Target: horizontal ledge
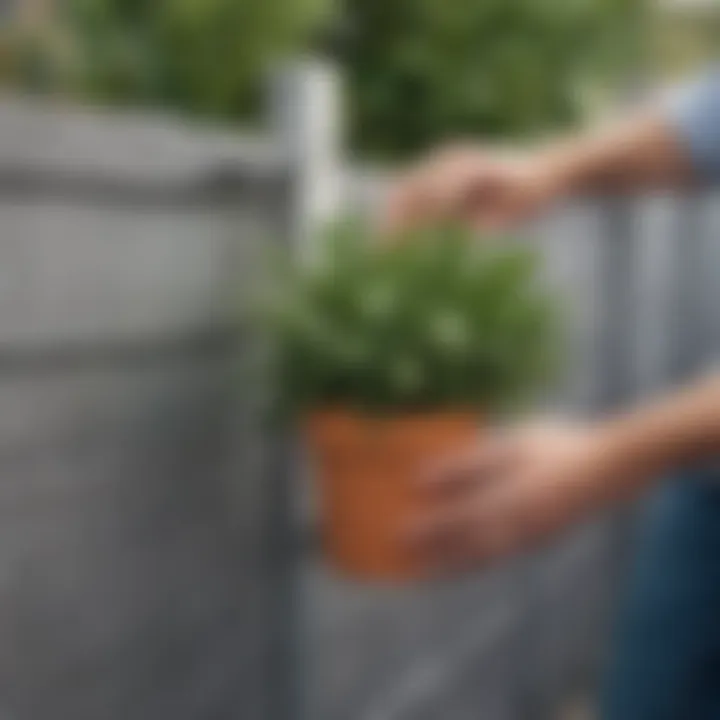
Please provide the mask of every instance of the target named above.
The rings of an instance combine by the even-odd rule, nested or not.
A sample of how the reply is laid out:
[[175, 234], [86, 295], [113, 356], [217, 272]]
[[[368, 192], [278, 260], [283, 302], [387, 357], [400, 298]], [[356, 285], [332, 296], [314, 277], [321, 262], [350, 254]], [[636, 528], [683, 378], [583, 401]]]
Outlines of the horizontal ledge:
[[6, 373], [12, 375], [84, 370], [90, 368], [118, 368], [141, 365], [152, 365], [174, 359], [202, 359], [239, 351], [244, 345], [244, 333], [238, 328], [218, 327], [210, 330], [160, 338], [154, 337], [131, 339], [116, 338], [100, 339], [96, 341], [74, 341], [34, 346], [29, 343], [25, 346], [11, 347], [0, 345], [0, 381]]
[[0, 164], [0, 200], [32, 201], [36, 199], [58, 198], [112, 205], [128, 205], [134, 207], [167, 207], [195, 205], [225, 205], [256, 200], [269, 193], [288, 194], [291, 186], [290, 171], [269, 171], [258, 173], [243, 170], [232, 164], [215, 166], [184, 180], [134, 179], [81, 170], [71, 171], [54, 168], [33, 168]]

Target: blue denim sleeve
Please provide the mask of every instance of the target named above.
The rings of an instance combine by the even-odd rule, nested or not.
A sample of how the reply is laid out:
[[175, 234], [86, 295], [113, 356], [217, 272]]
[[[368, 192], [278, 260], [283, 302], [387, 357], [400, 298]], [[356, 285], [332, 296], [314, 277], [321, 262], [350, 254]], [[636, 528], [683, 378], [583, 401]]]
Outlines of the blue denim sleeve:
[[669, 97], [666, 107], [667, 116], [677, 131], [680, 139], [686, 148], [693, 164], [700, 176], [707, 180], [720, 181], [720, 67], [716, 67], [698, 80], [683, 87]]

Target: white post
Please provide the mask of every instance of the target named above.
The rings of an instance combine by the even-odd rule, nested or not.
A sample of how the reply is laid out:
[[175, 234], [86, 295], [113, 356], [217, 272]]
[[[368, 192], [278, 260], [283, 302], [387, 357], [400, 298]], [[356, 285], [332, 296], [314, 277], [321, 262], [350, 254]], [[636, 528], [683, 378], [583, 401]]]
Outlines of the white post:
[[[330, 64], [312, 60], [304, 60], [286, 64], [275, 71], [270, 86], [270, 123], [273, 138], [290, 163], [291, 179], [291, 227], [299, 263], [313, 263], [317, 255], [317, 241], [321, 228], [338, 214], [344, 198], [342, 156], [342, 124], [340, 79], [338, 71]], [[303, 671], [305, 663], [300, 654], [309, 645], [305, 636], [303, 605], [306, 594], [302, 588], [304, 579], [295, 565], [290, 582], [291, 605], [288, 610], [295, 651], [290, 653], [294, 661], [294, 681], [290, 690], [294, 716], [301, 718], [306, 716]], [[306, 482], [299, 498], [290, 490], [290, 502], [296, 501], [295, 519], [302, 529], [316, 525], [317, 509], [311, 483]], [[309, 466], [300, 462], [299, 473], [306, 473]], [[295, 558], [296, 563], [302, 562], [302, 558]]]
[[301, 259], [312, 259], [318, 231], [329, 221], [338, 215], [343, 199], [342, 142], [341, 82], [338, 70], [330, 64], [317, 60], [296, 60], [277, 69], [272, 79], [270, 119], [274, 140], [279, 143], [291, 163], [294, 186], [292, 216]]

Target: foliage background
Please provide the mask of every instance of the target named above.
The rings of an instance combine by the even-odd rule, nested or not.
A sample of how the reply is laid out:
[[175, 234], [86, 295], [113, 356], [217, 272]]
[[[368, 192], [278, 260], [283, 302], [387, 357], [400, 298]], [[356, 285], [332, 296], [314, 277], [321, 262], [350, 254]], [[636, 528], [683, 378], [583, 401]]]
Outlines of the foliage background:
[[26, 85], [65, 92], [103, 102], [159, 105], [233, 121], [246, 120], [258, 106], [259, 92], [267, 66], [279, 57], [322, 45], [342, 63], [348, 80], [348, 102], [353, 146], [365, 156], [385, 158], [403, 157], [422, 150], [448, 136], [477, 135], [493, 138], [522, 138], [573, 122], [587, 110], [589, 94], [625, 72], [637, 41], [638, 13], [644, 0], [152, 0], [67, 0], [58, 4], [53, 22], [19, 44], [18, 78]]
[[23, 81], [35, 87], [57, 89], [101, 102], [160, 105], [228, 120], [244, 119], [253, 108], [267, 68], [277, 57], [299, 51], [307, 44], [309, 38], [326, 19], [332, 0], [67, 0], [58, 6], [51, 23], [23, 40], [21, 71]]
[[426, 148], [444, 136], [470, 134], [502, 138], [524, 136], [567, 124], [581, 116], [586, 106], [588, 88], [600, 86], [626, 72], [636, 45], [641, 0], [451, 0], [347, 0], [347, 40], [342, 58], [349, 74], [353, 135], [356, 146], [374, 155], [405, 155]]
[[663, 11], [655, 13], [651, 16], [648, 29], [648, 56], [655, 73], [664, 79], [681, 80], [717, 58], [720, 51], [720, 3], [710, 0], [703, 5], [696, 3], [677, 3], [677, 7], [665, 7]]

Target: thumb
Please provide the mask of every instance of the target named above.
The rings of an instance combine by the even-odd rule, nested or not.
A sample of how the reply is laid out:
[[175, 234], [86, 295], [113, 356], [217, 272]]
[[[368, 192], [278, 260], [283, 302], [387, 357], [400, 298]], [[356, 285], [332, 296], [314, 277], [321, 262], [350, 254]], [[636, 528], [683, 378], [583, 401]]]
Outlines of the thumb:
[[518, 454], [516, 444], [510, 435], [498, 434], [495, 437], [475, 447], [439, 461], [427, 469], [421, 478], [421, 483], [427, 493], [444, 495], [459, 492], [469, 485], [475, 486], [479, 483], [486, 483], [509, 471], [517, 460]]

